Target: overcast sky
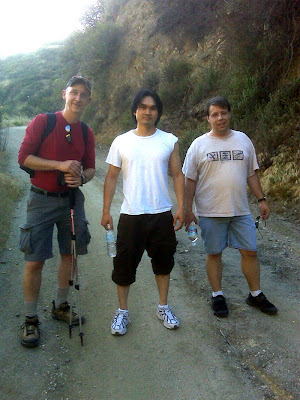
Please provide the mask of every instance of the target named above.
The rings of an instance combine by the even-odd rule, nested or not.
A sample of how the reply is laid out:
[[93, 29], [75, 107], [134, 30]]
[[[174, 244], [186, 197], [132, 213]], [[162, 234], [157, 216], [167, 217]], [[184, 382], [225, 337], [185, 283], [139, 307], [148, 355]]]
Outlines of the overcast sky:
[[95, 0], [50, 0], [46, 1], [42, 0], [3, 0], [0, 9], [0, 59], [12, 55], [35, 51], [44, 45], [51, 42], [67, 38], [71, 33], [80, 28], [79, 19], [84, 12]]

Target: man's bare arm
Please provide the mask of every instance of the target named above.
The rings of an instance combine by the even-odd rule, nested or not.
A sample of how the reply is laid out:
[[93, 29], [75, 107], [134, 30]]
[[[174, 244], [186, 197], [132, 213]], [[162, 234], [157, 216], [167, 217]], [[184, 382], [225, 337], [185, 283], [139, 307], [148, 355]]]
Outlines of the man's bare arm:
[[[262, 189], [257, 171], [255, 171], [254, 175], [251, 176], [247, 178], [247, 183], [251, 191], [257, 199], [261, 199], [265, 196]], [[260, 213], [261, 218], [265, 221], [268, 217], [269, 219], [270, 211], [266, 201], [264, 200], [259, 203]]]
[[117, 180], [121, 169], [112, 165], [109, 165], [109, 168], [106, 177], [104, 185], [103, 206], [103, 213], [102, 217], [101, 224], [105, 229], [107, 229], [109, 224], [111, 229], [113, 229], [113, 221], [112, 217], [110, 213], [111, 204], [115, 193]]
[[[181, 168], [181, 162], [179, 152], [179, 146], [177, 142], [171, 155], [169, 163], [170, 171], [172, 175], [174, 184], [174, 190], [176, 195], [177, 201], [177, 210], [174, 216], [174, 226], [175, 231], [181, 229], [184, 223], [184, 177]], [[178, 221], [178, 225], [176, 225]]]
[[192, 210], [194, 195], [195, 197], [196, 184], [197, 182], [191, 179], [186, 177], [185, 180], [185, 203], [186, 213], [185, 220], [186, 230], [193, 220], [197, 225], [197, 219]]

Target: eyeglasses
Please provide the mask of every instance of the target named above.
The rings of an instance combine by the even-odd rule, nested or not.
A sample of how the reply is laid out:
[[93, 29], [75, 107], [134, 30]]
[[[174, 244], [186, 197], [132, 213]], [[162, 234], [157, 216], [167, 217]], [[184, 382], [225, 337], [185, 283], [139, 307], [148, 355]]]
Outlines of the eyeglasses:
[[65, 138], [67, 142], [67, 143], [71, 144], [72, 143], [71, 134], [71, 129], [70, 125], [66, 125], [65, 127], [65, 131], [66, 133]]

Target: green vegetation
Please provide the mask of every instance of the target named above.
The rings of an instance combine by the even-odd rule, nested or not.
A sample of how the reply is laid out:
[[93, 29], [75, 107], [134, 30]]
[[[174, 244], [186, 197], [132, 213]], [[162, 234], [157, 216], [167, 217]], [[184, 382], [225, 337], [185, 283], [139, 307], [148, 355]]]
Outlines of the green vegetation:
[[[19, 199], [22, 191], [21, 186], [18, 180], [12, 177], [4, 172], [0, 172], [0, 208], [2, 211], [0, 214], [0, 224], [1, 228], [0, 243], [0, 249], [4, 248], [9, 233], [11, 218], [13, 214], [15, 202]], [[4, 171], [5, 166], [7, 157], [6, 153], [0, 151], [0, 171]]]
[[300, 81], [299, 77], [300, 41], [299, 4], [292, 0], [228, 0], [223, 2], [216, 0], [189, 0], [178, 2], [167, 0], [152, 0], [139, 9], [134, 0], [98, 0], [83, 17], [84, 31], [76, 33], [55, 48], [41, 50], [35, 54], [13, 57], [0, 61], [0, 104], [4, 121], [16, 115], [23, 115], [30, 118], [39, 112], [54, 111], [62, 107], [61, 91], [69, 77], [75, 74], [85, 74], [93, 83], [93, 103], [86, 109], [83, 119], [91, 125], [97, 135], [97, 140], [107, 143], [120, 132], [133, 126], [129, 110], [132, 96], [143, 86], [157, 90], [163, 100], [164, 112], [160, 125], [164, 129], [175, 132], [179, 136], [182, 158], [193, 139], [207, 130], [203, 107], [208, 98], [218, 95], [226, 96], [232, 104], [232, 120], [234, 128], [246, 132], [253, 141], [257, 150], [267, 194], [283, 202], [299, 203], [298, 179], [299, 157], [295, 149], [299, 147], [299, 109]]

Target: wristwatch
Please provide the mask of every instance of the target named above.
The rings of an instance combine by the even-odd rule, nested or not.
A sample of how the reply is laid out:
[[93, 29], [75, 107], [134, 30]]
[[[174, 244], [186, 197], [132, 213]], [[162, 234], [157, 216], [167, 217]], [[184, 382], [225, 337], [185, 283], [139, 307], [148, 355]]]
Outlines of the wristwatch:
[[267, 200], [266, 197], [263, 197], [257, 200], [259, 203], [263, 201], [266, 201]]
[[85, 185], [88, 181], [88, 180], [87, 176], [83, 173], [81, 175], [81, 187], [84, 183]]

